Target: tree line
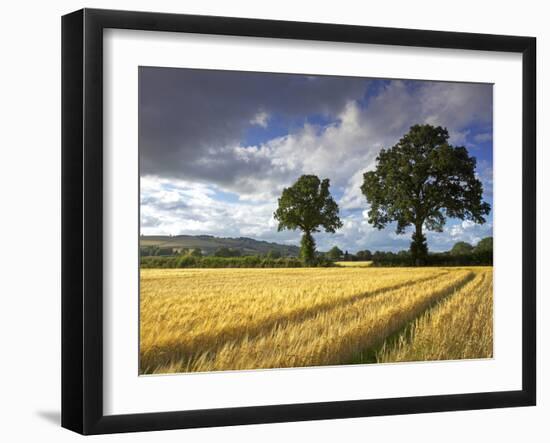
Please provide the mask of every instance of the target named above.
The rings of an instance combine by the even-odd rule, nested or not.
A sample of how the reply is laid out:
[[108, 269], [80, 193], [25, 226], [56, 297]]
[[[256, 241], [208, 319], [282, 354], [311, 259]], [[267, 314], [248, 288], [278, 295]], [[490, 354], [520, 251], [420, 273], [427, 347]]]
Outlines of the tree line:
[[[182, 250], [179, 255], [142, 255], [140, 261], [142, 268], [291, 268], [308, 266], [299, 257], [282, 257], [278, 251], [270, 251], [266, 254], [250, 255], [240, 255], [240, 251], [234, 250], [229, 254], [220, 248], [217, 255], [203, 256], [194, 249]], [[397, 252], [361, 250], [354, 253], [341, 250], [337, 245], [326, 252], [316, 252], [315, 266], [327, 267], [332, 266], [337, 266], [337, 262], [371, 261], [373, 266], [387, 267], [392, 266], [410, 266], [415, 265], [409, 250], [402, 250]], [[449, 251], [429, 253], [425, 264], [429, 266], [493, 265], [493, 237], [486, 237], [478, 242], [475, 246], [463, 241], [456, 243]]]
[[[487, 237], [480, 240], [475, 246], [469, 243], [462, 241], [457, 242], [449, 251], [439, 252], [432, 252], [427, 255], [425, 265], [441, 266], [493, 265], [493, 237]], [[379, 251], [361, 250], [354, 254], [334, 246], [327, 252], [322, 255], [331, 260], [336, 261], [372, 261], [373, 266], [412, 266], [415, 264], [410, 250], [401, 250], [397, 252], [387, 251]]]
[[140, 256], [145, 257], [176, 256], [188, 256], [196, 258], [200, 258], [206, 255], [213, 257], [225, 258], [234, 257], [249, 256], [253, 255], [270, 259], [277, 259], [285, 257], [280, 251], [272, 249], [263, 254], [244, 254], [239, 248], [219, 247], [210, 254], [204, 254], [200, 248], [185, 248], [163, 247], [155, 245], [151, 246], [140, 246]]
[[[181, 256], [140, 256], [140, 268], [296, 268], [306, 266], [303, 261], [296, 257], [269, 258], [261, 255], [251, 255], [235, 257], [218, 257], [212, 256], [196, 257], [188, 255]], [[324, 267], [334, 266], [333, 262], [327, 259], [320, 259], [315, 265]]]

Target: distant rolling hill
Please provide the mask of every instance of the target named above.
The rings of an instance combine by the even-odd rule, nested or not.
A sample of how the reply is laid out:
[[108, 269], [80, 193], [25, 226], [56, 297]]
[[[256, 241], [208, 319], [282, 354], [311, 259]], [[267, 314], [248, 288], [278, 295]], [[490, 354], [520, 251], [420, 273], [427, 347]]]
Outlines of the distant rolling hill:
[[266, 254], [270, 251], [274, 251], [278, 252], [283, 256], [290, 256], [297, 257], [300, 249], [296, 246], [261, 241], [246, 237], [232, 238], [224, 238], [205, 235], [199, 235], [195, 236], [189, 235], [180, 235], [176, 236], [140, 236], [140, 247], [148, 247], [155, 246], [164, 249], [200, 249], [204, 254], [209, 255], [213, 254], [217, 249], [224, 247], [241, 251], [241, 254], [246, 255]]

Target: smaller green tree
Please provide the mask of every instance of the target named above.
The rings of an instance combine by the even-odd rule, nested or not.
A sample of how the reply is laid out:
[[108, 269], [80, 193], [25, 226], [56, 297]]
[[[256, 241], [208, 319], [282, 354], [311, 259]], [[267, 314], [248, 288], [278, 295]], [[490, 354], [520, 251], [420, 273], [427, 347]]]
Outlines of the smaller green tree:
[[356, 257], [361, 261], [368, 261], [372, 260], [372, 252], [369, 250], [361, 250], [363, 251], [359, 251], [356, 253]]
[[478, 252], [492, 252], [493, 250], [493, 237], [485, 237], [476, 244], [475, 251]]
[[292, 186], [284, 189], [281, 196], [278, 200], [278, 207], [273, 216], [278, 222], [278, 232], [285, 229], [294, 230], [299, 229], [304, 233], [301, 240], [300, 257], [304, 263], [310, 265], [315, 261], [315, 243], [312, 234], [323, 228], [327, 232], [333, 233], [343, 225], [338, 215], [338, 206], [330, 194], [329, 188], [330, 184], [329, 179], [320, 180], [316, 175], [302, 175]]
[[343, 251], [336, 246], [335, 246], [329, 250], [326, 255], [327, 257], [328, 258], [332, 260], [338, 260], [342, 257], [343, 253]]
[[455, 244], [450, 251], [451, 255], [465, 255], [471, 253], [474, 248], [471, 244], [463, 241], [460, 241]]
[[493, 237], [486, 237], [479, 241], [475, 247], [473, 251], [477, 259], [481, 263], [488, 264], [492, 264], [493, 260]]

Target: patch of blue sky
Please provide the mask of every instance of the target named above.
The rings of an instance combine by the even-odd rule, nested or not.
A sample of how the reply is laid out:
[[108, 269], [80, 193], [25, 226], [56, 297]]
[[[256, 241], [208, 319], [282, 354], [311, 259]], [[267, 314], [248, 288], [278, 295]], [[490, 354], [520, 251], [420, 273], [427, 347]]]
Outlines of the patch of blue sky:
[[244, 203], [239, 200], [239, 198], [240, 198], [238, 193], [236, 193], [224, 191], [218, 188], [214, 188], [214, 193], [211, 197], [216, 200], [219, 201], [227, 203], [237, 203], [241, 204]]
[[241, 144], [244, 146], [259, 146], [264, 143], [275, 138], [281, 137], [286, 135], [290, 132], [288, 119], [282, 116], [273, 114], [268, 117], [265, 127], [257, 124], [251, 123], [245, 128], [241, 137]]
[[379, 79], [366, 80], [365, 91], [362, 97], [357, 100], [357, 104], [363, 109], [367, 107], [373, 98], [377, 97], [386, 88], [391, 84], [391, 80]]
[[241, 139], [241, 145], [246, 146], [259, 146], [273, 139], [286, 136], [295, 132], [302, 128], [306, 124], [318, 127], [320, 131], [327, 126], [337, 122], [336, 117], [324, 114], [311, 114], [303, 116], [296, 116], [277, 114], [270, 114], [266, 121], [266, 125], [262, 126], [258, 124], [250, 123], [244, 130]]
[[492, 159], [493, 133], [493, 127], [492, 122], [486, 122], [474, 121], [465, 127], [462, 132], [467, 132], [466, 137], [466, 146], [468, 149], [472, 149], [472, 154], [476, 156], [480, 155], [486, 156], [490, 155]]
[[330, 192], [333, 197], [336, 201], [340, 201], [344, 194], [344, 188], [340, 187], [335, 187], [331, 182], [330, 191]]

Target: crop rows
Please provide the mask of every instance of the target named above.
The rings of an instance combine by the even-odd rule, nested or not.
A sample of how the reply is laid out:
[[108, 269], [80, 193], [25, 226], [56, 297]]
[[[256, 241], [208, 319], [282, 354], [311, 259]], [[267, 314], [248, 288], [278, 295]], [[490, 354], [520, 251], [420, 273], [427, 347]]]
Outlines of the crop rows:
[[140, 373], [161, 373], [329, 365], [350, 363], [356, 353], [382, 344], [387, 337], [400, 331], [440, 301], [458, 297], [462, 290], [477, 281], [480, 273], [476, 269], [424, 268], [371, 268], [351, 267], [318, 269], [223, 269], [141, 270], [140, 322]]
[[493, 357], [493, 294], [492, 271], [490, 267], [478, 272], [474, 280], [470, 282], [455, 296], [445, 301], [416, 320], [407, 331], [403, 333], [389, 346], [384, 346], [378, 357], [379, 362], [446, 360], [489, 358]]

